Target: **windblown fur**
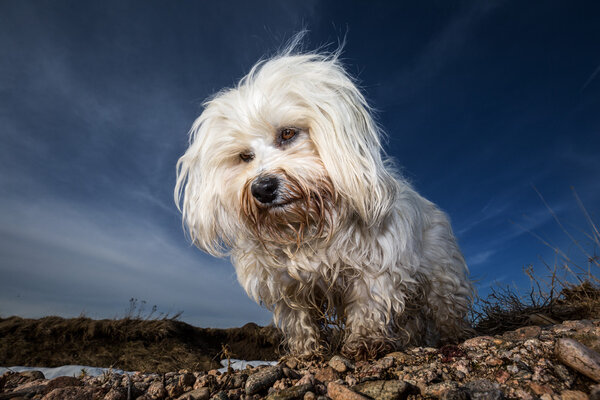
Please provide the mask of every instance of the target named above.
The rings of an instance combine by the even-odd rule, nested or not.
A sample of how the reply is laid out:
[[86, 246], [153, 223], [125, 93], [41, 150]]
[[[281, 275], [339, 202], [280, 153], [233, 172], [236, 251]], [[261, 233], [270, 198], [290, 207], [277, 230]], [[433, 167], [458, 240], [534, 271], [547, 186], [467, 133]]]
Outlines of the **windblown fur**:
[[295, 53], [290, 49], [275, 57], [258, 63], [235, 88], [223, 90], [204, 104], [204, 110], [192, 127], [189, 147], [178, 163], [175, 198], [182, 211], [184, 223], [194, 244], [214, 256], [230, 255], [240, 283], [250, 297], [273, 311], [275, 324], [282, 329], [292, 353], [306, 355], [317, 353], [323, 344], [322, 325], [324, 314], [334, 312], [343, 324], [345, 333], [343, 350], [350, 355], [366, 355], [412, 343], [457, 340], [469, 330], [465, 318], [472, 301], [473, 288], [468, 278], [468, 271], [446, 215], [432, 203], [419, 195], [391, 166], [382, 156], [381, 133], [373, 119], [367, 102], [338, 60], [338, 54]]

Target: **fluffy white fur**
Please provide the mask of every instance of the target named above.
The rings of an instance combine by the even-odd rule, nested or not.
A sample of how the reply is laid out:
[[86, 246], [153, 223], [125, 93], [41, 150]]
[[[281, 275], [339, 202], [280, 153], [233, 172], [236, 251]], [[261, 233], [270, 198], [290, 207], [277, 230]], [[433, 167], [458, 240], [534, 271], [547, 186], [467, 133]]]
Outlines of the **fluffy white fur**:
[[[323, 322], [325, 316], [335, 314], [343, 324], [345, 333], [343, 350], [350, 355], [373, 355], [378, 351], [412, 343], [456, 340], [469, 330], [465, 318], [472, 301], [473, 288], [468, 278], [468, 271], [446, 215], [432, 203], [422, 197], [396, 172], [382, 155], [381, 133], [362, 94], [340, 64], [337, 54], [296, 53], [288, 50], [282, 54], [258, 63], [235, 88], [223, 90], [205, 103], [204, 110], [191, 129], [189, 147], [179, 161], [175, 197], [182, 210], [184, 223], [194, 244], [214, 256], [230, 255], [240, 283], [251, 298], [272, 310], [276, 325], [282, 329], [290, 349], [294, 354], [314, 354], [323, 344]], [[279, 182], [274, 204], [263, 204], [253, 196], [252, 184], [265, 175]], [[291, 128], [296, 135], [289, 143], [281, 144], [284, 128]]]

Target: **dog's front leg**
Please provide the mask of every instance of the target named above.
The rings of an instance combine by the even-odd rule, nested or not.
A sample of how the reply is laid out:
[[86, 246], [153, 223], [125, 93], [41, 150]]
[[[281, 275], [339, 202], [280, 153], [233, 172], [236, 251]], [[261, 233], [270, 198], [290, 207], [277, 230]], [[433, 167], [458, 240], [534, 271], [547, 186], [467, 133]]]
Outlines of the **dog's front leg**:
[[282, 330], [291, 353], [295, 355], [306, 357], [311, 357], [320, 354], [319, 330], [308, 309], [297, 306], [293, 306], [283, 300], [281, 300], [274, 305], [274, 323]]
[[346, 303], [344, 307], [346, 335], [342, 351], [345, 355], [359, 359], [375, 358], [378, 354], [393, 350], [395, 340], [392, 328], [393, 310], [405, 305], [398, 302], [398, 299], [390, 299], [384, 294], [389, 293], [389, 278], [385, 276], [369, 279], [358, 279], [354, 281], [347, 292]]

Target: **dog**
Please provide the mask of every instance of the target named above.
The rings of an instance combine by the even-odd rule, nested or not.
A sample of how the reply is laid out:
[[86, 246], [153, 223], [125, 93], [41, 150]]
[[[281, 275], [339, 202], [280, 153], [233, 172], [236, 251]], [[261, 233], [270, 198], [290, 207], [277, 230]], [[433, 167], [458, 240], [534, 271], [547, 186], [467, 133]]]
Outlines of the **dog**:
[[383, 135], [364, 96], [341, 64], [339, 51], [331, 53], [297, 51], [292, 47], [275, 56], [258, 62], [236, 87], [222, 90], [204, 103], [204, 109], [191, 128], [188, 148], [178, 162], [175, 200], [182, 214], [185, 228], [194, 244], [213, 256], [230, 256], [240, 284], [251, 298], [272, 311], [275, 323], [282, 331], [290, 352], [301, 357], [319, 354], [327, 344], [325, 322], [333, 315], [344, 331], [342, 353], [356, 358], [366, 358], [410, 344], [432, 344], [455, 341], [470, 332], [467, 316], [474, 294], [467, 267], [446, 215], [435, 205], [418, 194], [383, 154], [381, 142]]

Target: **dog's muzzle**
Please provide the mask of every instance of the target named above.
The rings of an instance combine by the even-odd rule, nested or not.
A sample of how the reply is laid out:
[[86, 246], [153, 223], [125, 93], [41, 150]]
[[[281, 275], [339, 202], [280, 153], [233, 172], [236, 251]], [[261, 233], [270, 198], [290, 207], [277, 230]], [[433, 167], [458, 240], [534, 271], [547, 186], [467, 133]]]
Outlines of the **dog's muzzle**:
[[254, 197], [261, 203], [265, 204], [269, 204], [275, 201], [278, 196], [277, 191], [279, 187], [279, 181], [276, 177], [270, 176], [258, 176], [254, 181], [251, 186], [251, 192]]

